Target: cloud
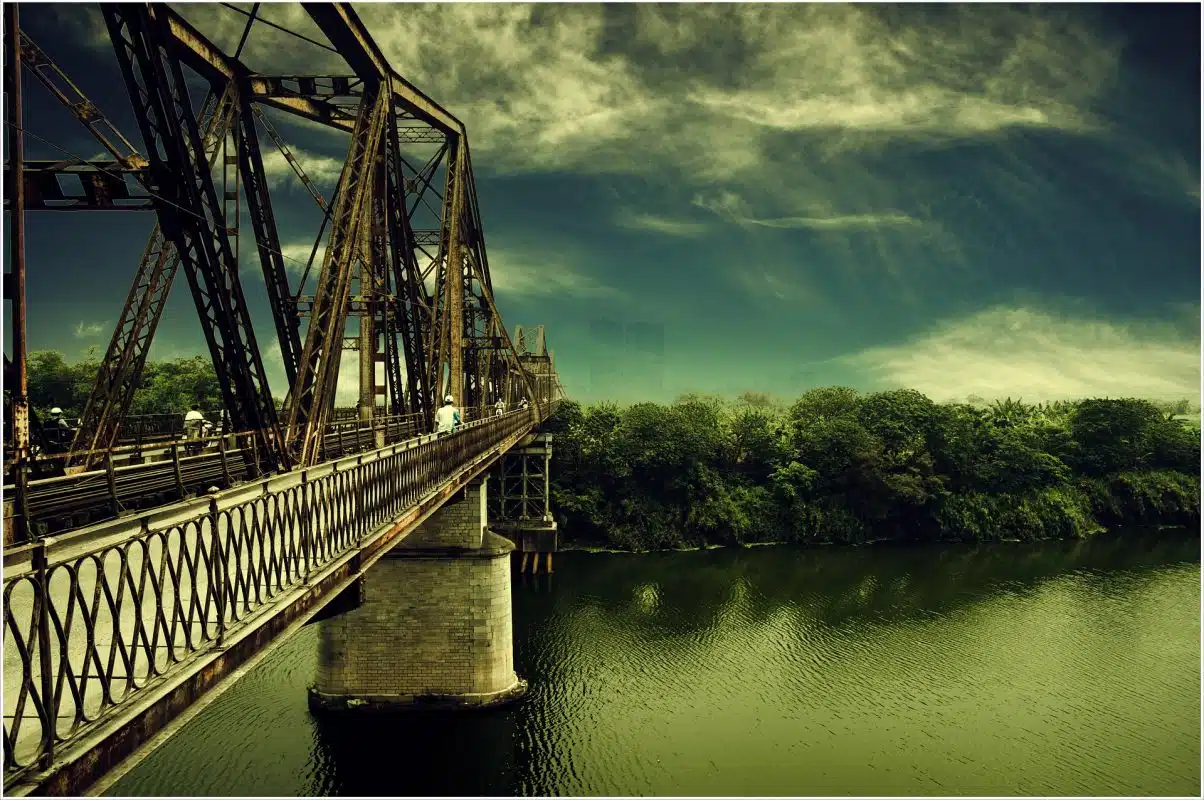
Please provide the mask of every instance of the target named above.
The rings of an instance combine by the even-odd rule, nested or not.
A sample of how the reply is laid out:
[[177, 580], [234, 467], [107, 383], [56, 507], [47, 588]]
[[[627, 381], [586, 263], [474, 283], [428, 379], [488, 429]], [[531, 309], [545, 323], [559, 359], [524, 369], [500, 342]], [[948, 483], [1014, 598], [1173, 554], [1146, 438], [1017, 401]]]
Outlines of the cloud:
[[[344, 157], [335, 158], [290, 146], [289, 149], [307, 177], [316, 184], [329, 204], [332, 188], [337, 185], [345, 159]], [[271, 146], [270, 141], [265, 144], [263, 155], [264, 170], [272, 186], [285, 185], [304, 189], [303, 184], [281, 151]]]
[[[370, 5], [359, 8], [362, 19], [396, 70], [467, 123], [476, 154], [488, 154], [491, 165], [519, 171], [575, 168], [606, 172], [648, 171], [664, 164], [727, 175], [763, 166], [770, 138], [782, 133], [819, 132], [829, 148], [858, 149], [881, 139], [974, 138], [1020, 128], [1052, 129], [1080, 133], [1097, 130], [1099, 100], [1113, 85], [1121, 46], [1079, 20], [1084, 17], [1046, 8], [1026, 9], [1003, 6], [896, 9], [846, 4], [610, 7], [601, 5], [483, 4]], [[261, 25], [252, 33], [243, 58], [253, 69], [304, 74], [347, 71], [337, 56]], [[221, 45], [234, 45], [246, 19], [216, 6], [186, 5], [180, 11]], [[273, 21], [325, 41], [301, 7], [282, 4], [264, 12]]]
[[81, 321], [75, 326], [74, 334], [76, 338], [85, 339], [98, 337], [104, 332], [105, 328], [103, 324], [99, 323], [89, 323]]
[[514, 250], [491, 247], [489, 257], [489, 268], [491, 281], [495, 294], [500, 296], [524, 297], [565, 296], [580, 298], [607, 298], [618, 299], [624, 296], [618, 289], [600, 283], [590, 276], [565, 263], [564, 259], [536, 250], [524, 250], [520, 253]]
[[869, 349], [843, 359], [849, 365], [863, 370], [883, 385], [914, 388], [938, 400], [961, 399], [973, 394], [986, 398], [1019, 397], [1031, 402], [1106, 396], [1133, 396], [1155, 399], [1200, 398], [1201, 356], [1196, 307], [1196, 334], [1189, 333], [1184, 325], [1165, 322], [1121, 324], [1083, 317], [1069, 318], [1025, 307], [999, 307], [942, 324], [907, 343]]
[[[281, 244], [281, 252], [284, 257], [285, 270], [300, 276], [304, 271], [313, 250], [313, 241], [302, 241], [289, 242]], [[313, 267], [310, 271], [311, 279], [320, 270], [325, 256], [327, 242], [323, 241], [319, 246], [313, 260]]]
[[866, 213], [796, 216], [772, 218], [758, 218], [751, 216], [743, 199], [731, 192], [723, 192], [716, 196], [697, 195], [693, 201], [694, 205], [711, 211], [739, 225], [781, 229], [807, 229], [819, 231], [838, 231], [854, 229], [904, 228], [922, 226], [922, 221], [901, 212], [893, 211]]
[[786, 276], [783, 271], [762, 267], [742, 267], [733, 273], [738, 284], [753, 297], [761, 299], [771, 298], [781, 301], [796, 304], [804, 303], [810, 305], [822, 299], [818, 291], [806, 284], [797, 274]]
[[664, 217], [646, 213], [638, 213], [625, 210], [619, 213], [616, 218], [616, 223], [622, 227], [631, 229], [655, 232], [671, 236], [686, 237], [695, 237], [701, 235], [707, 231], [708, 227], [705, 223], [684, 219]]
[[[339, 372], [337, 377], [335, 402], [337, 407], [346, 407], [353, 406], [359, 398], [359, 357], [357, 351], [342, 351]], [[290, 387], [287, 381], [282, 354], [278, 341], [272, 339], [262, 346], [262, 356], [268, 384], [275, 399], [282, 400], [286, 397]]]

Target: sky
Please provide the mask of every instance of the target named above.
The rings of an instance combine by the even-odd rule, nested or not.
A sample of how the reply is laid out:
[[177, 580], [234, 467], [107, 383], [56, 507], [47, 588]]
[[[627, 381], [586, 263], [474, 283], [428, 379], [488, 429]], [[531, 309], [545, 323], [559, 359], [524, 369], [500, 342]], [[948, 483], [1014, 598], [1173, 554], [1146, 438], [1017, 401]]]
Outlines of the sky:
[[[396, 70], [466, 123], [497, 304], [507, 326], [544, 324], [567, 394], [578, 401], [668, 401], [685, 392], [768, 392], [788, 400], [813, 387], [841, 384], [867, 391], [910, 386], [937, 400], [1008, 397], [1034, 402], [1096, 395], [1198, 400], [1200, 389], [1200, 10], [1198, 5], [683, 5], [357, 4], [355, 8]], [[27, 214], [29, 346], [76, 357], [107, 344], [153, 221], [152, 213]], [[24, 4], [21, 24], [138, 147], [143, 147], [97, 5]], [[25, 127], [58, 147], [27, 139], [27, 158], [95, 157], [100, 148], [39, 84], [26, 77]], [[307, 258], [321, 217], [280, 156], [262, 136], [285, 253]], [[283, 74], [349, 74], [335, 55], [260, 25], [251, 35], [243, 59], [253, 70]], [[346, 150], [347, 136], [271, 113], [300, 162], [329, 198]], [[152, 359], [206, 352], [195, 310], [183, 279], [175, 286], [152, 350]], [[274, 392], [286, 389], [255, 249], [243, 241], [240, 271]], [[218, 4], [174, 5], [228, 53], [235, 46], [244, 18]], [[321, 40], [299, 4], [264, 4], [262, 17]], [[353, 370], [344, 369], [340, 400], [354, 397]]]

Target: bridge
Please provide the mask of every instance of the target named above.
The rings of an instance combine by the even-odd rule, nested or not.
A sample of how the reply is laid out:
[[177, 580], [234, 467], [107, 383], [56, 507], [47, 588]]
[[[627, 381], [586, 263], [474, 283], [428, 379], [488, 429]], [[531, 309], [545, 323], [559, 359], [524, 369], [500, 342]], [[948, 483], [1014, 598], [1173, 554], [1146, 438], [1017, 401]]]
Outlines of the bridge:
[[[525, 549], [555, 549], [546, 480], [551, 438], [539, 430], [563, 394], [542, 327], [506, 330], [494, 300], [466, 130], [460, 120], [393, 71], [355, 12], [346, 4], [304, 4], [326, 44], [239, 9], [244, 32], [230, 53], [165, 3], [100, 5], [144, 147], [138, 150], [20, 25], [16, 3], [4, 6], [6, 126], [5, 203], [11, 221], [4, 287], [12, 328], [5, 364], [4, 789], [9, 794], [75, 794], [102, 789], [196, 714], [300, 626], [324, 618], [319, 677], [307, 698], [315, 712], [491, 705], [521, 697], [526, 683], [514, 673], [510, 589], [512, 537]], [[24, 243], [25, 213], [152, 213], [156, 220], [86, 405], [61, 453], [40, 437], [28, 396]], [[128, 413], [174, 278], [183, 272], [221, 389], [223, 420], [213, 434], [182, 441], [173, 427], [133, 419]], [[298, 282], [286, 271], [259, 134], [277, 148], [323, 214], [310, 257]], [[22, 93], [36, 82], [64, 104], [108, 153], [105, 159], [26, 160]], [[264, 109], [345, 133], [348, 153], [330, 201], [311, 181]], [[242, 60], [249, 37], [266, 26], [337, 54], [349, 70], [339, 75], [281, 75], [256, 72]], [[240, 216], [248, 214], [287, 382], [284, 398], [273, 398], [239, 273]], [[358, 401], [354, 410], [334, 407], [344, 351], [358, 354]], [[436, 431], [436, 410], [447, 393], [461, 410], [461, 424], [452, 431]]]

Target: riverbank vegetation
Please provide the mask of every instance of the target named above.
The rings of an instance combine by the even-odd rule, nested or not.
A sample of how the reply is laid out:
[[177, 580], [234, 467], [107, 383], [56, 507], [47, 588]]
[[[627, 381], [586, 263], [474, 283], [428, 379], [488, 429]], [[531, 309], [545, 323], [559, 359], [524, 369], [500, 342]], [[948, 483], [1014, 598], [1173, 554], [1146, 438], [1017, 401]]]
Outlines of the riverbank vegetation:
[[621, 549], [643, 550], [780, 541], [802, 543], [864, 543], [872, 541], [977, 541], [1084, 537], [1107, 528], [1134, 525], [1199, 525], [1200, 508], [1200, 429], [1175, 415], [1186, 410], [1135, 399], [1099, 399], [1031, 405], [1016, 401], [937, 404], [912, 389], [860, 394], [846, 387], [813, 389], [789, 405], [749, 392], [735, 402], [699, 395], [686, 396], [669, 406], [644, 403], [623, 408], [603, 403], [587, 407], [564, 401], [547, 428], [554, 433], [552, 506], [568, 542]]

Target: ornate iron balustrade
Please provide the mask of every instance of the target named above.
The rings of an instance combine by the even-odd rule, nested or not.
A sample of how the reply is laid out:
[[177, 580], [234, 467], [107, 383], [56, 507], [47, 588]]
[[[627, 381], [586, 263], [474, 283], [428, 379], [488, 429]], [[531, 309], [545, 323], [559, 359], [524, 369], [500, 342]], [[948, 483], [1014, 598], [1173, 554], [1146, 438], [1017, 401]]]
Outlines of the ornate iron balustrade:
[[149, 514], [84, 530], [60, 540], [44, 539], [6, 554], [4, 574], [4, 740], [6, 788], [46, 768], [141, 697], [186, 673], [189, 666], [221, 648], [224, 640], [269, 610], [273, 601], [305, 584], [312, 575], [353, 550], [377, 541], [402, 514], [426, 500], [492, 450], [531, 428], [537, 418], [533, 408], [472, 421], [450, 436], [429, 434], [369, 453], [278, 476], [178, 506], [173, 516]]

